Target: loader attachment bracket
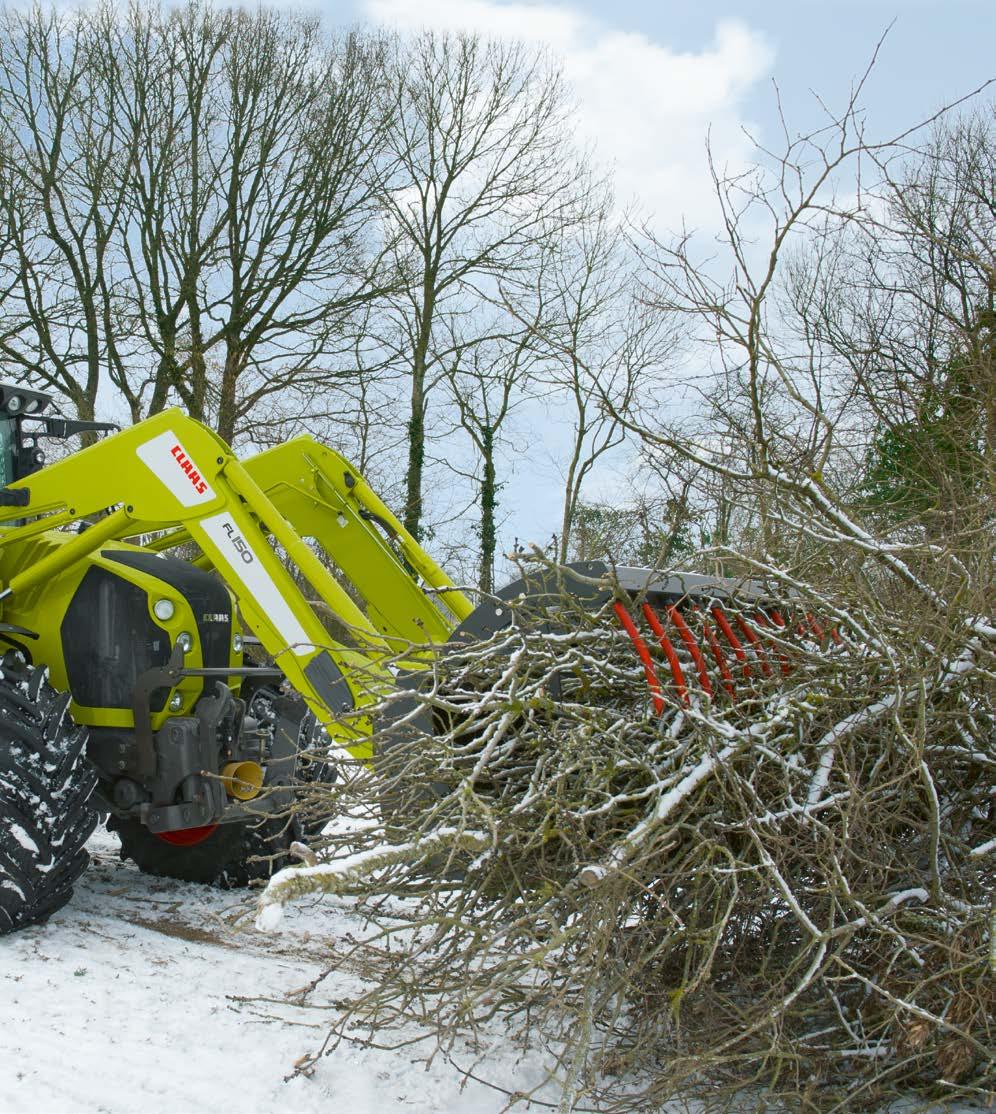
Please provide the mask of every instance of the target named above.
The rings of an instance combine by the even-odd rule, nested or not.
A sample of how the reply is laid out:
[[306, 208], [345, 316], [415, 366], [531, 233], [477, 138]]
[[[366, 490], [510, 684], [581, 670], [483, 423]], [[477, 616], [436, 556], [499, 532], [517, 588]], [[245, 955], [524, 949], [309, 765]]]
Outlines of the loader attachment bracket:
[[581, 562], [571, 565], [531, 570], [522, 577], [501, 588], [494, 597], [484, 599], [454, 632], [449, 641], [455, 643], [485, 639], [512, 624], [514, 615], [513, 607], [504, 605], [524, 601], [534, 608], [554, 606], [568, 596], [583, 603], [586, 609], [595, 612], [612, 598], [612, 593], [601, 584], [609, 569], [603, 562]]
[[322, 698], [327, 707], [335, 713], [344, 714], [354, 710], [356, 706], [354, 698], [344, 675], [327, 651], [322, 651], [304, 667], [304, 674]]

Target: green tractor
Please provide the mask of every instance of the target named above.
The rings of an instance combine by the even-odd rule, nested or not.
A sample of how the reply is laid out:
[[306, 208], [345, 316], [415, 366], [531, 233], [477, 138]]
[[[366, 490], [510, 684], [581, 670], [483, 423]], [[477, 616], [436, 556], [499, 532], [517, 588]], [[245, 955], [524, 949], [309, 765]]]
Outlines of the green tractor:
[[[494, 631], [510, 621], [510, 611], [491, 599], [475, 609], [343, 456], [309, 437], [299, 437], [241, 462], [214, 432], [173, 408], [46, 465], [45, 441], [105, 433], [116, 428], [53, 416], [50, 396], [15, 385], [0, 386], [0, 934], [43, 920], [67, 901], [88, 860], [84, 846], [102, 812], [121, 837], [123, 854], [145, 871], [196, 881], [240, 884], [266, 873], [302, 832], [289, 804], [297, 782], [332, 779], [333, 767], [315, 754], [341, 748], [351, 761], [373, 761], [371, 710], [384, 695], [431, 665], [432, 647]], [[685, 699], [693, 677], [709, 692], [731, 688], [732, 670], [764, 658], [755, 629], [738, 638], [716, 604], [731, 586], [696, 576], [652, 583], [646, 570], [615, 569], [612, 589], [593, 588], [606, 567], [589, 563], [572, 589], [594, 607], [611, 601], [639, 656], [656, 712], [667, 698]], [[690, 634], [688, 602], [707, 600], [728, 634], [724, 650], [706, 623], [704, 642]], [[664, 606], [677, 634], [673, 646], [651, 605]], [[633, 615], [661, 645], [651, 653]], [[511, 600], [526, 587], [518, 581], [498, 595]], [[659, 675], [663, 663], [672, 671], [667, 693]], [[251, 643], [266, 659], [261, 665], [246, 653]], [[715, 656], [707, 670], [700, 643]]]

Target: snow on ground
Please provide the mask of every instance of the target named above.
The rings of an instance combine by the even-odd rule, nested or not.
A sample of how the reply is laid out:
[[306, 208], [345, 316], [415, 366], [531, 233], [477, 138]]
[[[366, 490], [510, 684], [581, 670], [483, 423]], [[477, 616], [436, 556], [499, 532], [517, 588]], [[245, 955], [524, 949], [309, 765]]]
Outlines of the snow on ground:
[[[347, 934], [363, 936], [363, 924], [345, 902], [300, 903], [287, 909], [284, 931], [275, 938], [252, 930], [253, 895], [243, 892], [225, 892], [143, 875], [118, 859], [116, 837], [101, 830], [89, 843], [93, 861], [69, 904], [45, 924], [0, 939], [0, 1114], [178, 1114], [207, 1111], [379, 1114], [402, 1110], [408, 1114], [490, 1114], [507, 1107], [507, 1096], [473, 1080], [464, 1085], [457, 1069], [438, 1056], [426, 1070], [427, 1046], [416, 1045], [391, 1051], [344, 1044], [319, 1062], [310, 1078], [290, 1076], [297, 1060], [320, 1046], [328, 1018], [321, 1006], [358, 988], [359, 982], [340, 975], [312, 996], [310, 1009], [284, 1003], [287, 995], [322, 972], [325, 958], [345, 951]], [[488, 1053], [466, 1051], [466, 1067], [508, 1089], [529, 1089], [544, 1078], [540, 1059], [498, 1039]], [[277, 1004], [243, 1001], [238, 998], [273, 998]]]
[[[262, 935], [252, 928], [256, 896], [239, 890], [226, 892], [143, 875], [131, 864], [119, 862], [117, 838], [101, 830], [89, 843], [93, 861], [68, 905], [45, 924], [0, 939], [0, 1114], [202, 1114], [206, 1111], [240, 1114], [490, 1114], [509, 1109], [508, 1095], [472, 1080], [465, 1083], [459, 1070], [440, 1056], [425, 1068], [429, 1047], [420, 1043], [391, 1050], [344, 1044], [319, 1062], [310, 1078], [293, 1074], [295, 1062], [321, 1046], [332, 1001], [361, 987], [358, 977], [339, 974], [323, 983], [304, 1009], [292, 1002], [293, 993], [324, 970], [327, 958], [341, 955], [367, 930], [347, 901], [300, 902], [287, 907], [281, 935]], [[462, 1049], [457, 1062], [508, 1091], [532, 1089], [545, 1078], [539, 1052], [524, 1053], [496, 1033], [487, 1048]], [[537, 1094], [556, 1107], [559, 1093], [548, 1086]], [[398, 1041], [417, 1035], [414, 1030], [392, 1034]], [[951, 1114], [980, 1109], [959, 1105]]]

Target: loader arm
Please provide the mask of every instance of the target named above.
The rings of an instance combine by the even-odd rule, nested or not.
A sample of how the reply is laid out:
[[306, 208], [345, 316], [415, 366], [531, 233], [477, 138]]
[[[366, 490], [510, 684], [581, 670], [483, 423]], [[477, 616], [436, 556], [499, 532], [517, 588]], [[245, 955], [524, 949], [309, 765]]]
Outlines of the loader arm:
[[[243, 461], [243, 468], [299, 536], [314, 540], [363, 600], [365, 613], [394, 652], [401, 654], [410, 647], [447, 641], [456, 626], [472, 612], [471, 603], [418, 543], [344, 456], [310, 437], [304, 435]], [[148, 547], [164, 552], [192, 538], [183, 528], [150, 542]], [[196, 563], [211, 568], [206, 557]], [[405, 663], [417, 667], [418, 658]]]
[[[7, 490], [27, 490], [28, 506], [0, 506], [0, 547], [6, 578], [0, 601], [27, 594], [110, 541], [155, 531], [167, 531], [148, 548], [167, 549], [189, 539], [203, 552], [202, 564], [217, 571], [234, 595], [243, 618], [332, 737], [359, 760], [370, 760], [369, 723], [361, 713], [392, 683], [388, 661], [406, 641], [443, 640], [471, 606], [341, 456], [304, 437], [242, 464], [213, 430], [171, 408], [12, 485]], [[333, 615], [351, 644], [333, 639], [273, 545], [277, 545], [310, 585], [317, 603]], [[322, 563], [301, 534], [315, 538], [368, 602], [369, 617]], [[59, 543], [39, 557], [31, 543], [42, 531], [79, 522], [80, 532], [59, 532]], [[430, 602], [414, 575], [444, 598], [453, 620]], [[378, 520], [397, 541], [394, 549], [377, 526]]]

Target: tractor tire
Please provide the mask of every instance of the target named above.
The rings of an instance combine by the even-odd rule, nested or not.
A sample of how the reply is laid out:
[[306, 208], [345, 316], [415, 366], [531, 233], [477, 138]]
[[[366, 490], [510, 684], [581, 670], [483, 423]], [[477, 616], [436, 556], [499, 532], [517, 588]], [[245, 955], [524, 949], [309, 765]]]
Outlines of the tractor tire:
[[97, 779], [85, 756], [87, 733], [69, 716], [70, 695], [57, 693], [47, 681], [47, 670], [26, 665], [10, 653], [0, 663], [0, 936], [32, 924], [42, 923], [66, 903], [90, 859], [84, 845], [98, 823], [92, 801]]
[[302, 839], [301, 824], [296, 817], [233, 822], [204, 830], [202, 837], [188, 844], [174, 844], [151, 832], [139, 821], [111, 816], [107, 828], [118, 833], [121, 841], [120, 858], [133, 861], [143, 873], [227, 889], [243, 888], [256, 881], [264, 880], [290, 862], [287, 851], [293, 841]]
[[[191, 842], [183, 844], [152, 833], [140, 821], [111, 816], [106, 827], [117, 832], [121, 840], [120, 858], [134, 861], [141, 872], [226, 889], [242, 888], [269, 878], [273, 873], [293, 863], [288, 852], [293, 841], [306, 842], [319, 834], [326, 821], [293, 813], [266, 818], [233, 822], [206, 829], [191, 829]], [[297, 697], [282, 697], [269, 689], [255, 692], [248, 711], [259, 719], [272, 719], [291, 748], [290, 753], [315, 752], [322, 732], [314, 717]], [[334, 783], [338, 774], [332, 762], [312, 761], [306, 765], [298, 761], [292, 780], [278, 776], [275, 784]]]

